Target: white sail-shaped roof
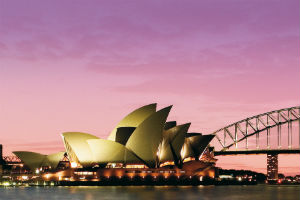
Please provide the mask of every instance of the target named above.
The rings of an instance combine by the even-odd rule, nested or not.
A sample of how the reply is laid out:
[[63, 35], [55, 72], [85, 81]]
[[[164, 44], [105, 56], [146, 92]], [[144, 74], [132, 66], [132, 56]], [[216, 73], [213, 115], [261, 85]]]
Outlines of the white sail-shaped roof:
[[90, 166], [93, 164], [93, 160], [92, 153], [89, 146], [87, 142], [87, 140], [92, 139], [99, 139], [99, 138], [93, 135], [85, 133], [77, 132], [66, 132], [62, 134], [66, 150], [71, 161], [71, 162], [75, 162], [79, 163], [83, 166], [85, 167]]
[[13, 152], [19, 159], [24, 162], [24, 164], [28, 166], [31, 170], [34, 170], [41, 167], [43, 163], [47, 156], [47, 155], [42, 154], [34, 152], [24, 151], [15, 151]]
[[[196, 158], [200, 158], [199, 157], [203, 152], [207, 146], [214, 137], [214, 135], [195, 135], [193, 136], [188, 138], [190, 142], [191, 147], [193, 150]], [[188, 134], [191, 135], [191, 134], [192, 133]]]
[[126, 145], [127, 142], [133, 132], [134, 132], [135, 128], [136, 127], [119, 127], [117, 130], [115, 138], [115, 142], [117, 142], [121, 144]]
[[197, 159], [199, 158], [199, 157], [203, 152], [209, 143], [214, 137], [214, 135], [203, 135], [199, 133], [188, 133], [186, 139], [185, 137], [185, 142], [182, 149], [181, 153], [182, 159], [188, 158], [189, 157], [193, 157]]
[[181, 150], [181, 159], [184, 160], [186, 158], [191, 157], [195, 157], [195, 154], [188, 139], [186, 137], [185, 140]]
[[169, 106], [153, 114], [143, 121], [135, 130], [127, 142], [126, 147], [137, 155], [141, 159], [142, 159], [147, 166], [151, 168], [155, 166], [158, 148], [159, 145], [162, 139], [162, 135], [163, 129], [165, 123], [172, 106]]
[[98, 139], [91, 139], [86, 141], [89, 145], [92, 153], [94, 163], [102, 164], [107, 163], [142, 163], [134, 154], [123, 145], [119, 143], [110, 140]]
[[174, 150], [174, 152], [177, 158], [175, 159], [180, 159], [180, 152], [184, 143], [185, 137], [190, 126], [190, 123], [186, 123], [188, 124], [185, 124], [178, 126], [178, 130], [177, 133], [174, 138], [171, 142], [171, 144]]
[[148, 117], [154, 113], [156, 112], [156, 104], [150, 104], [145, 106], [144, 106], [135, 110], [122, 119], [112, 131], [108, 137], [107, 139], [110, 140], [115, 141], [117, 129], [120, 127], [136, 127], [141, 123]]
[[34, 152], [24, 151], [14, 151], [16, 152], [12, 152], [23, 161], [25, 165], [26, 165], [32, 170], [34, 170], [41, 167], [45, 167], [48, 166], [54, 169], [56, 168], [60, 160], [62, 159], [65, 152], [60, 152], [48, 155], [46, 155]]
[[182, 125], [176, 126], [165, 131], [164, 130], [163, 137], [163, 141], [161, 146], [159, 158], [161, 163], [162, 162], [168, 161], [179, 160], [180, 158], [180, 152], [182, 148], [182, 146], [184, 142], [185, 136], [189, 128], [190, 124], [191, 123], [187, 123]]
[[49, 163], [51, 167], [51, 168], [55, 169], [58, 165], [59, 161], [64, 157], [65, 152], [57, 152], [59, 153], [55, 153], [48, 155], [47, 156], [47, 162], [49, 162]]

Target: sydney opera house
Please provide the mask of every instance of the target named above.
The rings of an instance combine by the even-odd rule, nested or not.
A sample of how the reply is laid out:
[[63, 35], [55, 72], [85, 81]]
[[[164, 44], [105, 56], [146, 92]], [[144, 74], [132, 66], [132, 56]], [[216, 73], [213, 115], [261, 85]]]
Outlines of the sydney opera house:
[[119, 179], [127, 178], [128, 180], [149, 178], [154, 181], [159, 178], [165, 179], [172, 178], [182, 179], [194, 177], [201, 178], [209, 177], [214, 179], [215, 173], [215, 160], [211, 149], [208, 145], [214, 136], [188, 132], [191, 123], [187, 123], [178, 125], [176, 121], [166, 121], [172, 106], [167, 107], [157, 111], [156, 104], [150, 104], [133, 111], [121, 120], [111, 132], [106, 140], [87, 133], [75, 132], [68, 132], [62, 133], [62, 138], [66, 152], [60, 152], [48, 155], [45, 155], [34, 152], [19, 151], [13, 152], [23, 163], [22, 169], [32, 174], [31, 178], [40, 178], [44, 180], [54, 181], [77, 182], [83, 181], [94, 182], [108, 181], [112, 178]]

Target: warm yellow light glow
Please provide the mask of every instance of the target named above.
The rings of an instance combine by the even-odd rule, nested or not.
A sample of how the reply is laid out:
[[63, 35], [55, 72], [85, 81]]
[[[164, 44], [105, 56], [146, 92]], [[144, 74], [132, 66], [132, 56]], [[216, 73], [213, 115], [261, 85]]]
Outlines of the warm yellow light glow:
[[3, 186], [10, 186], [10, 183], [9, 182], [5, 182], [4, 181]]
[[195, 160], [195, 158], [191, 157], [187, 157], [189, 158], [185, 158], [183, 161], [183, 163]]
[[186, 153], [186, 149], [185, 146], [183, 146], [180, 153], [180, 154], [183, 159]]
[[43, 176], [47, 179], [48, 179], [52, 176], [50, 174], [46, 174]]
[[175, 165], [174, 161], [169, 161], [165, 162], [161, 164], [160, 163], [160, 167], [171, 165]]
[[71, 168], [77, 168], [78, 164], [75, 162], [71, 162]]
[[126, 168], [146, 168], [146, 166], [144, 165], [135, 164], [129, 165], [130, 164], [126, 165]]

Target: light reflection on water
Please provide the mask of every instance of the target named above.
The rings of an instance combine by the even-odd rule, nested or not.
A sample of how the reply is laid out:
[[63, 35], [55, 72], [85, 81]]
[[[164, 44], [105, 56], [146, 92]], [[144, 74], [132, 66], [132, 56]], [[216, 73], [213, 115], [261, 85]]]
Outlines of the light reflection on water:
[[167, 200], [188, 199], [207, 200], [286, 200], [300, 200], [300, 186], [286, 186], [258, 185], [256, 186], [176, 186], [103, 186], [95, 187], [97, 186], [67, 187], [16, 187], [0, 188], [0, 199], [9, 200], [7, 199], [38, 200], [47, 200], [52, 199], [63, 200], [67, 199], [78, 200], [76, 199], [91, 200], [97, 199], [110, 200], [116, 199], [135, 200], [141, 199], [150, 200], [158, 199]]

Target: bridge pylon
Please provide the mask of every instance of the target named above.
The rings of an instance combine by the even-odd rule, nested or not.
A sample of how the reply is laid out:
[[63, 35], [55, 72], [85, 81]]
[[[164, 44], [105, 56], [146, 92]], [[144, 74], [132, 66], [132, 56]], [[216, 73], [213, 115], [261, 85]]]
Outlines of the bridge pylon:
[[277, 181], [278, 179], [278, 154], [276, 153], [268, 153], [267, 156], [267, 180], [270, 181]]

